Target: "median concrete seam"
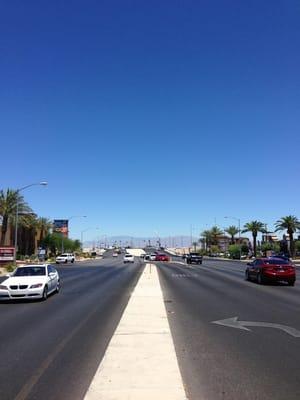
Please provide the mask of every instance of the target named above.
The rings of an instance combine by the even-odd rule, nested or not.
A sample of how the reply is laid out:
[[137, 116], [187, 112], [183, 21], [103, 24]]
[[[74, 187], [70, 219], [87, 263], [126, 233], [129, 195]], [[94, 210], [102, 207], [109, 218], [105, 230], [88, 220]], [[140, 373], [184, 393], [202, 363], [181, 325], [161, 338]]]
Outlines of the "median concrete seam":
[[148, 263], [138, 282], [109, 345], [102, 361], [85, 396], [85, 400], [151, 400], [155, 399], [162, 400], [187, 400], [179, 369], [159, 281], [156, 267]]

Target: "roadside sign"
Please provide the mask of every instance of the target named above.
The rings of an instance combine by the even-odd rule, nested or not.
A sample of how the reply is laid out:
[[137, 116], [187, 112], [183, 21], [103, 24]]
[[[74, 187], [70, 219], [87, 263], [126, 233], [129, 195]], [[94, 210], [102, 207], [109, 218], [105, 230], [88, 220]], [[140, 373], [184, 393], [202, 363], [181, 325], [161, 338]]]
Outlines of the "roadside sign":
[[0, 262], [14, 261], [14, 247], [0, 247]]

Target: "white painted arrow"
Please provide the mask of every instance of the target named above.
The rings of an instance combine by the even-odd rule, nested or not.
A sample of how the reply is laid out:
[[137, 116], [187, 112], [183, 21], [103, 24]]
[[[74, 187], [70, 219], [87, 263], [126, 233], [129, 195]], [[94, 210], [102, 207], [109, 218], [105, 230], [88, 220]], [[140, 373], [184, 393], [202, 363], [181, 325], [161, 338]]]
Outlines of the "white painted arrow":
[[272, 328], [279, 329], [294, 337], [300, 337], [300, 331], [294, 328], [285, 325], [273, 323], [263, 322], [240, 321], [239, 322], [238, 317], [232, 317], [230, 318], [216, 321], [212, 321], [212, 323], [225, 326], [243, 330], [250, 331], [252, 331], [250, 329], [246, 328], [247, 326], [262, 327]]

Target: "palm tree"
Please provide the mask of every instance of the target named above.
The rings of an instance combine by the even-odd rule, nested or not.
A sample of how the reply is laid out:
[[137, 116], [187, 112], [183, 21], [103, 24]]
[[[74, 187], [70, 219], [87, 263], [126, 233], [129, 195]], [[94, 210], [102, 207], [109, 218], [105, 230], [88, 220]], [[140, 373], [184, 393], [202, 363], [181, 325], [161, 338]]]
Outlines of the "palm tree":
[[210, 230], [206, 230], [202, 232], [201, 235], [204, 239], [205, 243], [205, 250], [207, 251], [208, 248], [211, 244], [211, 232]]
[[253, 252], [255, 257], [256, 257], [257, 237], [258, 233], [261, 232], [263, 233], [266, 232], [265, 228], [265, 224], [259, 221], [255, 220], [254, 221], [244, 224], [244, 230], [241, 232], [250, 232], [252, 233], [253, 241]]
[[41, 217], [40, 216], [37, 220], [37, 229], [39, 232], [39, 238], [38, 240], [40, 244], [43, 240], [45, 236], [47, 236], [51, 229], [53, 225], [52, 221], [49, 220], [49, 219]]
[[229, 227], [225, 229], [225, 232], [229, 234], [231, 237], [231, 244], [234, 244], [235, 243], [235, 239], [234, 236], [239, 233], [239, 231], [238, 227], [232, 225], [230, 226]]
[[6, 236], [9, 224], [14, 222], [17, 209], [17, 204], [19, 213], [26, 212], [30, 212], [31, 210], [30, 208], [24, 200], [23, 196], [16, 190], [7, 189], [6, 192], [2, 190], [0, 192], [0, 214], [2, 217], [1, 238], [0, 242], [0, 246], [3, 246], [5, 244]]
[[295, 250], [293, 234], [298, 230], [300, 229], [300, 222], [297, 218], [296, 216], [290, 215], [289, 216], [283, 217], [280, 219], [275, 223], [276, 231], [278, 231], [287, 230], [288, 236], [289, 234], [290, 248], [290, 253], [293, 258]]
[[35, 214], [31, 213], [27, 213], [22, 215], [19, 220], [20, 228], [18, 232], [18, 243], [20, 244], [19, 249], [19, 253], [26, 255], [30, 255], [34, 254], [36, 247], [37, 224], [37, 219]]
[[192, 244], [194, 248], [194, 252], [196, 252], [198, 242], [195, 242], [195, 240]]
[[223, 231], [218, 228], [217, 226], [213, 226], [210, 231], [211, 238], [212, 240], [212, 244], [214, 245], [218, 245], [218, 238], [223, 235]]

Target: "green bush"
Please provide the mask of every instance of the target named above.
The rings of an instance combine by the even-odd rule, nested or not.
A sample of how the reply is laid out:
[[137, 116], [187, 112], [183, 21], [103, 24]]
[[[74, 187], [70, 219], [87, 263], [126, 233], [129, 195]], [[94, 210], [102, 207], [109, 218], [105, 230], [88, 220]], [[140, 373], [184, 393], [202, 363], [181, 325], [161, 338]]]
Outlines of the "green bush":
[[264, 242], [266, 243], [262, 243], [261, 246], [260, 250], [264, 253], [266, 253], [268, 251], [273, 251], [277, 253], [280, 252], [280, 245], [278, 243]]
[[240, 246], [236, 244], [235, 244], [228, 246], [228, 251], [230, 255], [230, 258], [235, 259], [239, 259], [240, 257]]
[[16, 267], [14, 264], [8, 264], [4, 266], [6, 267], [5, 268], [8, 273], [9, 271], [9, 273], [14, 271]]

